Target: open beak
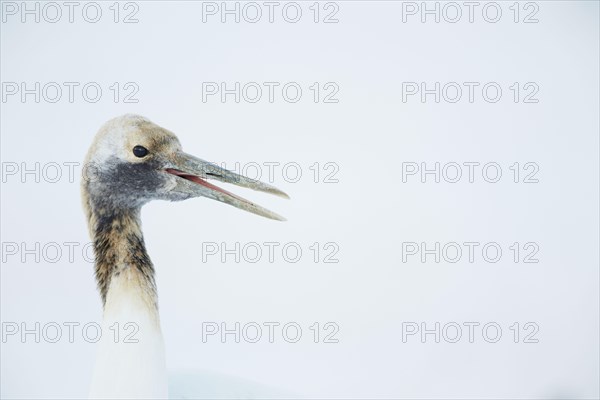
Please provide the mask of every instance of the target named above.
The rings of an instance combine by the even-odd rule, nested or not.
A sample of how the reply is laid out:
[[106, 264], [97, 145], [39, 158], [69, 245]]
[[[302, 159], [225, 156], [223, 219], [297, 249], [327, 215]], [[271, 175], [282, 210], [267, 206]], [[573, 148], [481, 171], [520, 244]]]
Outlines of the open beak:
[[182, 179], [178, 181], [178, 189], [194, 197], [202, 196], [223, 202], [252, 213], [276, 220], [285, 221], [283, 217], [275, 213], [208, 182], [207, 179], [212, 179], [259, 191], [268, 193], [289, 199], [288, 195], [282, 191], [268, 184], [248, 178], [183, 152], [177, 152], [165, 171]]

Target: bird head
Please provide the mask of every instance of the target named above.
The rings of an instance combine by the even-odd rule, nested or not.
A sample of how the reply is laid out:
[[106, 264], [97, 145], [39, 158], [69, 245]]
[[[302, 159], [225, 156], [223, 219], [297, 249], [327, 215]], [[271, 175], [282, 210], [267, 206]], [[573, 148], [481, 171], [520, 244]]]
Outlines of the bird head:
[[125, 115], [108, 121], [99, 131], [86, 157], [82, 188], [83, 194], [95, 207], [120, 209], [137, 208], [154, 199], [178, 201], [196, 197], [205, 197], [229, 204], [240, 209], [275, 220], [285, 220], [281, 216], [217, 186], [207, 180], [215, 180], [287, 198], [287, 194], [273, 186], [246, 177], [225, 169], [184, 152], [178, 139], [173, 133], [155, 124], [143, 117], [135, 115]]

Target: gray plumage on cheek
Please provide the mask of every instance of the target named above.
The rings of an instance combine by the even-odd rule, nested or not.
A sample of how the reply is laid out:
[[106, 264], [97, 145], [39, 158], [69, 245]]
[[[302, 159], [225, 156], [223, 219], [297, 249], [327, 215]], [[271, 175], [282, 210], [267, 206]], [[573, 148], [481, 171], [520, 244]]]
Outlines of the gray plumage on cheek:
[[161, 170], [160, 163], [153, 160], [137, 163], [124, 162], [114, 158], [103, 164], [89, 180], [86, 184], [92, 201], [105, 204], [117, 208], [132, 208], [139, 207], [153, 199], [164, 198], [170, 187], [169, 176]]

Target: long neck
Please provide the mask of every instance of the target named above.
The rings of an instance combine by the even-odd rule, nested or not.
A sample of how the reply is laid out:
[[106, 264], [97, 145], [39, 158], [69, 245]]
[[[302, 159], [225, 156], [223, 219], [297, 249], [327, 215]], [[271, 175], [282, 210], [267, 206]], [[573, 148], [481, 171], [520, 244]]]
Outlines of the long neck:
[[94, 208], [89, 222], [96, 256], [95, 273], [103, 304], [105, 308], [111, 289], [115, 288], [117, 282], [125, 276], [130, 284], [130, 289], [136, 291], [141, 300], [145, 301], [149, 308], [157, 309], [157, 299], [153, 265], [146, 251], [141, 226], [139, 209], [113, 210], [108, 211], [100, 208]]
[[165, 398], [167, 394], [166, 368], [163, 342], [158, 314], [156, 289], [153, 266], [147, 254], [142, 236], [139, 209], [109, 211], [99, 208], [92, 208], [88, 216], [96, 257], [95, 273], [104, 308], [102, 331], [103, 335], [99, 346], [90, 395], [91, 398]]

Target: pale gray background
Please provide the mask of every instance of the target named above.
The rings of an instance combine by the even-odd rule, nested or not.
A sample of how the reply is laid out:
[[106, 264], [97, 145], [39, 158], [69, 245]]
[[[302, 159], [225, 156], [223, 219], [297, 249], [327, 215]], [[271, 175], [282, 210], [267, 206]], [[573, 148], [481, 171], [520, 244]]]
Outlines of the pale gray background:
[[[475, 23], [420, 23], [417, 16], [402, 24], [400, 2], [339, 2], [338, 24], [314, 24], [308, 14], [297, 24], [277, 23], [201, 23], [201, 2], [140, 2], [139, 24], [114, 24], [107, 15], [97, 25], [83, 22], [21, 23], [15, 16], [1, 26], [1, 81], [97, 81], [106, 89], [113, 82], [138, 82], [139, 104], [114, 104], [107, 89], [100, 103], [23, 103], [13, 98], [2, 105], [2, 162], [81, 162], [98, 127], [109, 118], [128, 112], [140, 113], [177, 134], [188, 152], [217, 162], [297, 161], [307, 174], [314, 161], [338, 163], [340, 183], [287, 182], [278, 175], [275, 183], [292, 196], [291, 202], [237, 190], [289, 218], [287, 223], [275, 223], [212, 201], [198, 199], [178, 204], [155, 202], [143, 208], [145, 238], [156, 268], [169, 368], [208, 370], [255, 381], [306, 397], [502, 397], [599, 397], [598, 198], [598, 2], [549, 2], [539, 3], [538, 24], [514, 24], [506, 2], [500, 23], [485, 23], [478, 13]], [[101, 308], [90, 265], [78, 257], [75, 263], [22, 263], [14, 256], [1, 267], [1, 318], [3, 322], [100, 321]], [[73, 344], [21, 343], [13, 338], [2, 345], [1, 372], [3, 398], [80, 397], [87, 395], [96, 346], [78, 340]], [[14, 177], [2, 186], [2, 242], [88, 242], [87, 232], [80, 204], [78, 183], [21, 183]], [[401, 183], [401, 162], [497, 161], [506, 169], [515, 161], [539, 163], [538, 184], [513, 184], [507, 175], [498, 183]], [[200, 343], [201, 321], [233, 322], [296, 321], [306, 328], [315, 321], [339, 324], [338, 344], [311, 344], [308, 330], [300, 343]], [[201, 103], [201, 82], [297, 81], [307, 88], [313, 81], [339, 83], [339, 104], [313, 104], [307, 90], [299, 103]], [[308, 253], [298, 264], [200, 262], [200, 242], [297, 241], [306, 250], [314, 242], [338, 242], [339, 264], [315, 264]], [[402, 81], [497, 81], [506, 90], [500, 103], [401, 103]], [[506, 253], [500, 263], [401, 263], [401, 245], [405, 241], [501, 242]], [[498, 322], [505, 330], [500, 343], [441, 343], [401, 342], [401, 322]], [[538, 264], [514, 264], [506, 248], [515, 241], [539, 243]], [[538, 104], [514, 104], [506, 87], [515, 82], [538, 82]], [[514, 321], [539, 324], [538, 344], [513, 343], [509, 327]]]

